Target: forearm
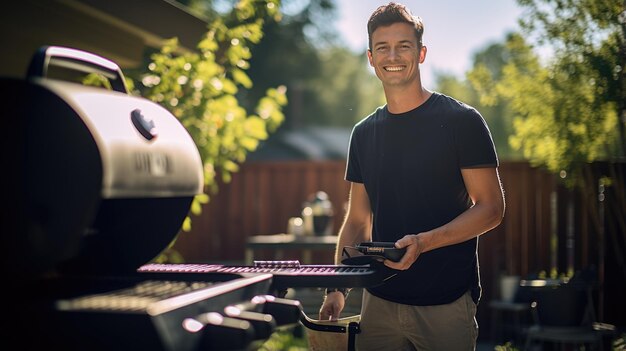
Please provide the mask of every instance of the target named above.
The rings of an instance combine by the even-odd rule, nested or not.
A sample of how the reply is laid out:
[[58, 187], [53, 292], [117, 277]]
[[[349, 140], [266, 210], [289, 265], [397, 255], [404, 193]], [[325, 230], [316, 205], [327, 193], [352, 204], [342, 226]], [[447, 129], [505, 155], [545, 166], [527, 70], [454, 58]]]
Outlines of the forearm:
[[358, 222], [347, 219], [345, 220], [339, 232], [335, 255], [335, 264], [340, 264], [342, 259], [342, 251], [345, 246], [355, 246], [356, 244], [370, 240], [371, 226], [370, 222]]
[[418, 235], [419, 239], [423, 244], [423, 252], [429, 251], [446, 246], [452, 245], [466, 241], [483, 234], [496, 227], [501, 223], [504, 213], [503, 205], [491, 203], [479, 203], [470, 208], [457, 217], [453, 220], [442, 226]]
[[409, 268], [418, 258], [420, 254], [439, 248], [464, 242], [483, 234], [494, 228], [501, 223], [505, 210], [504, 194], [499, 179], [497, 169], [491, 168], [462, 169], [463, 178], [470, 197], [473, 202], [473, 206], [469, 208], [451, 221], [441, 226], [425, 232], [407, 234], [396, 242], [396, 246], [400, 248], [407, 248], [406, 252], [402, 259], [398, 262], [385, 261], [385, 265], [394, 269], [404, 270]]
[[351, 183], [349, 197], [347, 212], [338, 234], [338, 240], [335, 253], [335, 263], [340, 265], [342, 258], [342, 252], [344, 247], [349, 246], [353, 246], [359, 243], [370, 240], [372, 216], [367, 193], [363, 184], [359, 183]]

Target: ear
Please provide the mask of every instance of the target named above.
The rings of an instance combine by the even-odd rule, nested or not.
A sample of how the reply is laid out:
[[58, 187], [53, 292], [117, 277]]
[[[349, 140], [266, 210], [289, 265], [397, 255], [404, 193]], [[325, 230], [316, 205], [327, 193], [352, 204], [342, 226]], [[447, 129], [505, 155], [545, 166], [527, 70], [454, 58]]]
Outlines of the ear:
[[370, 65], [370, 66], [374, 67], [373, 63], [373, 59], [371, 50], [369, 49], [367, 49], [367, 53], [368, 61]]
[[420, 64], [424, 63], [426, 57], [427, 51], [427, 47], [423, 45], [422, 46], [419, 53], [419, 62]]

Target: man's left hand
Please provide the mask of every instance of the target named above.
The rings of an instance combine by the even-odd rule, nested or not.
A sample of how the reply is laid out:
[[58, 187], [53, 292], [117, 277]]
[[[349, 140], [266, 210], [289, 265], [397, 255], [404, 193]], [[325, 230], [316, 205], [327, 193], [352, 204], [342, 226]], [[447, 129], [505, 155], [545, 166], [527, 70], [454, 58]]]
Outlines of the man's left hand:
[[409, 234], [398, 240], [395, 244], [395, 248], [406, 248], [406, 251], [401, 260], [397, 262], [392, 261], [387, 259], [383, 262], [387, 267], [398, 270], [407, 270], [417, 259], [424, 249], [424, 244], [421, 239], [420, 234], [413, 235]]

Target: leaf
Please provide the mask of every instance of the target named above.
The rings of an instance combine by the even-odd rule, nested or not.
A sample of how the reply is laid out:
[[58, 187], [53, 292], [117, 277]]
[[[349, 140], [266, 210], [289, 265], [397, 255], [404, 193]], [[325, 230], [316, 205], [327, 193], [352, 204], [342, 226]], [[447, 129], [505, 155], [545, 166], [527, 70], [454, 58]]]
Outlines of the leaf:
[[256, 139], [263, 140], [267, 139], [269, 135], [266, 130], [267, 123], [259, 117], [254, 116], [250, 116], [244, 121], [244, 125], [245, 133], [248, 136]]
[[252, 88], [253, 83], [246, 73], [242, 71], [244, 70], [238, 69], [232, 69], [231, 73], [235, 82], [240, 84], [246, 88], [248, 89]]
[[184, 220], [181, 228], [184, 232], [188, 232], [191, 231], [191, 220], [189, 216], [186, 216]]

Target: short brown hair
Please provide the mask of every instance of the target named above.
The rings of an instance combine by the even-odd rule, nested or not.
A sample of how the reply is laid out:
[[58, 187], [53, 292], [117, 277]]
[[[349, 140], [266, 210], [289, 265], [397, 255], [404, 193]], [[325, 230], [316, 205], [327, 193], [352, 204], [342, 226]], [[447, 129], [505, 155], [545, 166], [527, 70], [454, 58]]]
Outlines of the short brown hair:
[[419, 48], [422, 46], [422, 38], [424, 30], [424, 26], [421, 18], [417, 16], [413, 16], [408, 8], [404, 5], [393, 2], [391, 2], [386, 5], [379, 6], [372, 14], [369, 19], [367, 24], [369, 48], [371, 51], [372, 45], [372, 35], [375, 30], [382, 26], [389, 26], [396, 23], [406, 23], [412, 25], [415, 30], [415, 34]]

